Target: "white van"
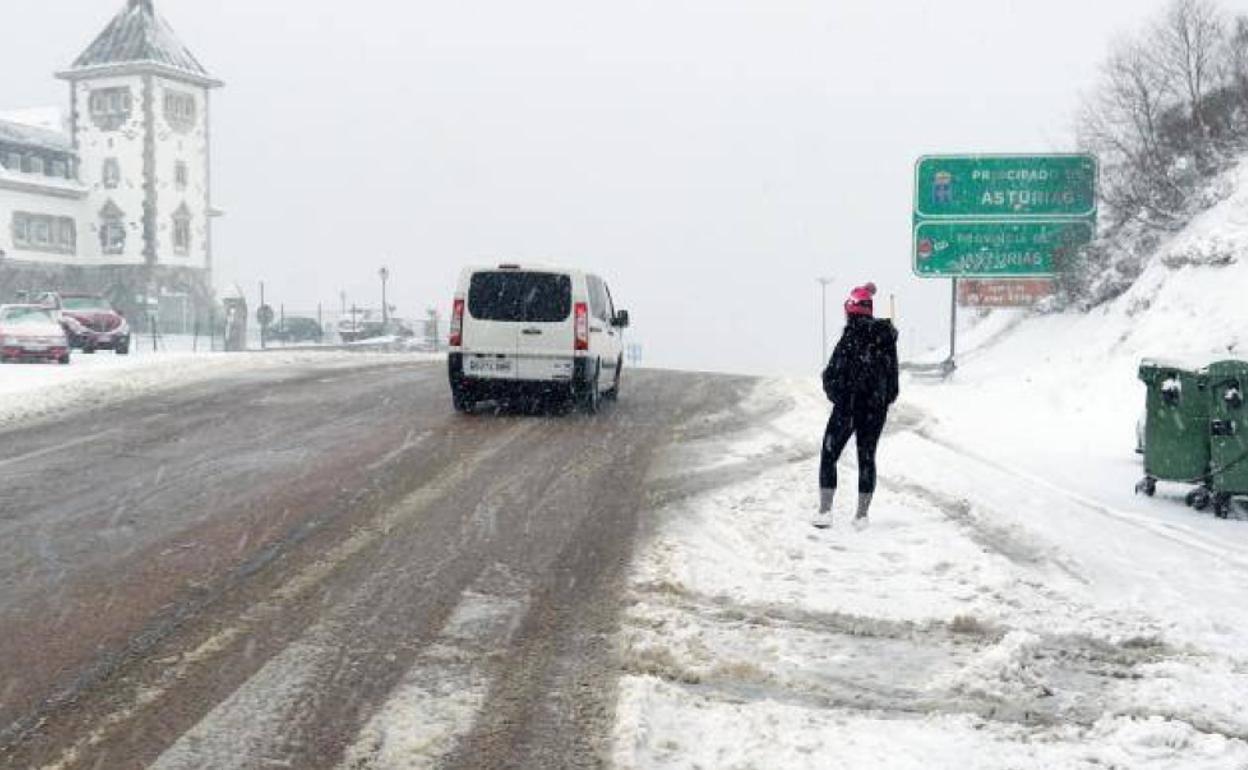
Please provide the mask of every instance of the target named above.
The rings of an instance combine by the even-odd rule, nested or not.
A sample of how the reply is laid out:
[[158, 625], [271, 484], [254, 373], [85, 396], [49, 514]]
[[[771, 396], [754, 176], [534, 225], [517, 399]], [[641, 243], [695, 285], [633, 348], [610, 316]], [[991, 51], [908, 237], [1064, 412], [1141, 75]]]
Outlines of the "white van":
[[628, 312], [616, 310], [609, 287], [600, 277], [580, 271], [515, 265], [464, 269], [454, 298], [450, 336], [449, 375], [455, 409], [468, 412], [480, 401], [529, 396], [579, 402], [588, 412], [597, 413], [603, 399], [618, 399], [623, 366], [624, 332], [630, 321]]

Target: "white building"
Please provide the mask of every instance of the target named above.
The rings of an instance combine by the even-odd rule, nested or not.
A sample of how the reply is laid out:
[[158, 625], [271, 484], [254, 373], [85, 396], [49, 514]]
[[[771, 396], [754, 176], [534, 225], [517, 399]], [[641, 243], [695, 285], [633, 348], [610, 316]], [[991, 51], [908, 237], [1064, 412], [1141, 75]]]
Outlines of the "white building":
[[217, 214], [211, 203], [210, 93], [220, 85], [175, 36], [170, 26], [155, 11], [152, 0], [127, 0], [127, 4], [70, 68], [56, 75], [69, 84], [70, 106], [67, 120], [58, 127], [29, 114], [0, 116], [0, 301], [10, 301], [20, 291], [56, 290], [101, 292], [139, 319], [157, 305], [164, 319], [184, 317], [211, 302], [212, 220]]

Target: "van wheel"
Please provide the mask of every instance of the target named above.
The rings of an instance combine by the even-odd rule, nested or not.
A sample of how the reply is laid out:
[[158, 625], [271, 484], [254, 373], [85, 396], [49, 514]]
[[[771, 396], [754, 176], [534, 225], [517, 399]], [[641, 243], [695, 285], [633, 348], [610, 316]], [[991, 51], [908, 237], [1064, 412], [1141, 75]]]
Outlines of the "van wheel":
[[459, 393], [453, 393], [453, 406], [455, 411], [462, 414], [471, 413], [475, 406], [475, 402], [470, 398]]
[[600, 412], [602, 400], [602, 396], [600, 389], [601, 363], [599, 363], [597, 370], [590, 381], [585, 386], [585, 391], [582, 395], [582, 405], [586, 412], [591, 415], [595, 415]]
[[613, 402], [618, 401], [620, 393], [623, 365], [623, 360], [621, 356], [616, 368], [614, 379], [614, 384], [612, 388], [604, 394], [604, 398]]

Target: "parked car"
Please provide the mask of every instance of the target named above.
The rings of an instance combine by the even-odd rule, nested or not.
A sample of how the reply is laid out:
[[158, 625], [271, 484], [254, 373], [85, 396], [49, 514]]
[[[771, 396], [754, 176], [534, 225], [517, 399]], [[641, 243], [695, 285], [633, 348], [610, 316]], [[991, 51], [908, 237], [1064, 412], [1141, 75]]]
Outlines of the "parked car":
[[323, 339], [323, 330], [321, 326], [315, 319], [303, 317], [295, 317], [291, 316], [282, 320], [275, 326], [269, 330], [268, 335], [271, 340], [281, 343], [315, 342], [320, 343]]
[[101, 349], [112, 350], [119, 355], [126, 355], [130, 352], [131, 331], [126, 319], [102, 296], [83, 293], [65, 293], [49, 292], [39, 296], [38, 303], [52, 312], [64, 328], [71, 346], [90, 355]]
[[614, 400], [619, 396], [623, 365], [624, 331], [630, 324], [628, 312], [616, 310], [609, 286], [599, 277], [582, 271], [503, 265], [496, 268], [469, 268], [463, 271], [453, 302], [450, 336], [449, 376], [455, 409], [468, 412], [480, 401], [530, 395], [577, 402], [591, 413], [597, 412], [603, 398]]
[[39, 305], [0, 305], [0, 364], [12, 361], [39, 361], [58, 362], [63, 365], [69, 364], [71, 355], [69, 343], [65, 333], [51, 311]]

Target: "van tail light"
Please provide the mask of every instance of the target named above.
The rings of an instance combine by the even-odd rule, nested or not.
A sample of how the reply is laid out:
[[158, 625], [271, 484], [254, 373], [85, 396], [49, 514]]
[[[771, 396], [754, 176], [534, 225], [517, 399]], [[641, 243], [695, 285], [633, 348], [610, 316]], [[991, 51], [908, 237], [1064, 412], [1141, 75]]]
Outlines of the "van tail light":
[[449, 343], [451, 347], [461, 347], [463, 343], [463, 329], [465, 306], [465, 301], [457, 298], [454, 302], [451, 322], [450, 327], [450, 336]]
[[589, 330], [589, 309], [587, 303], [577, 303], [575, 306], [575, 333], [576, 337], [575, 346], [575, 350], [579, 352], [589, 350], [590, 335]]

